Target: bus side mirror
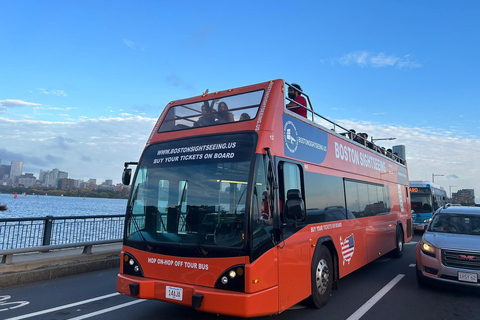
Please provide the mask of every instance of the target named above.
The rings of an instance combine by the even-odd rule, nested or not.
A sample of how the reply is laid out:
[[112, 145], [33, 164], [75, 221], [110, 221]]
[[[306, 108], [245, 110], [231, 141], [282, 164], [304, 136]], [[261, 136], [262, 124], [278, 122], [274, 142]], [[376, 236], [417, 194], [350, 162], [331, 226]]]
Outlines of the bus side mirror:
[[300, 191], [297, 189], [290, 189], [292, 190], [288, 190], [287, 194], [286, 209], [286, 218], [290, 220], [301, 220], [301, 221], [305, 219], [305, 207], [303, 199], [300, 196]]
[[129, 168], [125, 168], [122, 174], [122, 183], [125, 185], [129, 185], [131, 180], [131, 169]]

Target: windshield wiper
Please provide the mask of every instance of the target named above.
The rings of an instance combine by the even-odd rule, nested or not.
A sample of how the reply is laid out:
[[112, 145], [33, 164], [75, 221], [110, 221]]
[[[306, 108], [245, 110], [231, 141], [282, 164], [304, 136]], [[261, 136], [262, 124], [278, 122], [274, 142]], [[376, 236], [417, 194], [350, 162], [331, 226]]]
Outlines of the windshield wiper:
[[145, 238], [142, 233], [135, 218], [133, 216], [133, 206], [135, 201], [137, 197], [140, 184], [138, 184], [135, 191], [130, 204], [129, 208], [130, 220], [130, 224], [133, 220], [133, 224], [137, 233], [140, 237], [145, 245], [147, 249], [147, 251], [151, 251], [153, 248]]

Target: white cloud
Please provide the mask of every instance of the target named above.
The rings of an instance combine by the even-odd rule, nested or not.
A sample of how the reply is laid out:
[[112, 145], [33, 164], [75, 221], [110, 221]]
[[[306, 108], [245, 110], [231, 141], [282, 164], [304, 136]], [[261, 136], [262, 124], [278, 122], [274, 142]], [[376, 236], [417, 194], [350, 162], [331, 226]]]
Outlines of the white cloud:
[[131, 40], [123, 39], [124, 44], [133, 49], [135, 48], [135, 43], [132, 41]]
[[143, 45], [133, 41], [127, 39], [123, 39], [124, 44], [130, 48], [133, 49], [138, 49], [145, 52], [146, 46]]
[[90, 119], [74, 122], [57, 122], [26, 120], [8, 120], [0, 117], [0, 132], [2, 132], [2, 144], [0, 148], [0, 158], [3, 164], [13, 160], [24, 161], [24, 171], [38, 175], [39, 170], [50, 170], [56, 168], [68, 172], [71, 179], [83, 179], [96, 178], [100, 180], [109, 179], [119, 182], [125, 161], [137, 161], [157, 119], [140, 117]]
[[398, 57], [391, 55], [387, 55], [383, 52], [377, 53], [373, 53], [366, 51], [356, 51], [344, 55], [337, 59], [333, 59], [342, 65], [348, 66], [354, 64], [363, 67], [394, 67], [399, 69], [404, 68], [417, 68], [422, 67], [420, 63], [411, 60], [411, 55], [406, 55], [402, 57]]
[[28, 102], [20, 100], [11, 99], [7, 99], [5, 100], [0, 100], [0, 106], [7, 107], [21, 107], [38, 106], [42, 104]]
[[38, 90], [43, 93], [49, 95], [61, 96], [65, 96], [66, 98], [67, 94], [64, 92], [66, 91], [55, 89], [51, 90], [47, 90], [42, 88], [39, 88]]

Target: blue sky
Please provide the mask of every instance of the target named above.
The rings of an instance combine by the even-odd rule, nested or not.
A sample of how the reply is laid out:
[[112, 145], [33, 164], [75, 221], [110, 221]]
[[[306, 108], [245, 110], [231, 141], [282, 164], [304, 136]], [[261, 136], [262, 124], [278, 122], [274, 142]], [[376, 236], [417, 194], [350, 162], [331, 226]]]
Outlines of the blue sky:
[[0, 0], [0, 158], [5, 165], [12, 160], [24, 160], [24, 173], [56, 168], [69, 172], [71, 178], [119, 180], [124, 162], [137, 160], [155, 121], [168, 101], [199, 95], [206, 89], [216, 91], [281, 78], [289, 82], [298, 82], [309, 95], [316, 112], [376, 137], [393, 136], [406, 145], [411, 180], [430, 180], [432, 173], [445, 175], [435, 180], [447, 189], [475, 188], [480, 196], [480, 163], [479, 76], [480, 72], [478, 35], [480, 30], [480, 3], [476, 1], [240, 1], [16, 1]]

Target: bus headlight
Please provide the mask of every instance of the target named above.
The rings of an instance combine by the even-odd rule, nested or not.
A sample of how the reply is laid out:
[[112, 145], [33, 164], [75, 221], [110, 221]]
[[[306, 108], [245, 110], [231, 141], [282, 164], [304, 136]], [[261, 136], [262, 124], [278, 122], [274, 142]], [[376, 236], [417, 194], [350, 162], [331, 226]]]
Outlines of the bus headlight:
[[124, 254], [123, 261], [123, 273], [125, 274], [143, 277], [144, 275], [142, 269], [140, 265], [133, 255], [130, 254], [125, 252]]
[[216, 282], [215, 285], [216, 288], [235, 291], [244, 292], [245, 290], [245, 282], [244, 271], [245, 265], [237, 265], [229, 268], [222, 273]]

